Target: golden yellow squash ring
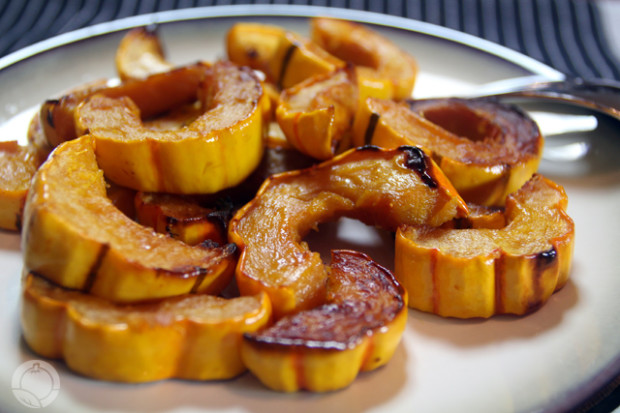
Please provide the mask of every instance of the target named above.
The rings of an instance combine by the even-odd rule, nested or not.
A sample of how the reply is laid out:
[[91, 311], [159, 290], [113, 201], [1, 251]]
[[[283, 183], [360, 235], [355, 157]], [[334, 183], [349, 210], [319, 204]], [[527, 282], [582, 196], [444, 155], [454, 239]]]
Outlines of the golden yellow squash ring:
[[319, 253], [310, 251], [302, 238], [320, 223], [346, 216], [394, 231], [402, 223], [439, 225], [455, 217], [466, 215], [466, 206], [438, 167], [419, 148], [405, 147], [387, 151], [376, 147], [364, 147], [349, 151], [308, 169], [275, 175], [266, 180], [254, 199], [237, 212], [229, 224], [229, 240], [237, 244], [242, 251], [236, 270], [237, 284], [242, 294], [254, 294], [259, 291], [266, 291], [271, 299], [276, 317], [313, 307], [323, 301], [326, 272]]
[[327, 52], [344, 61], [354, 64], [358, 72], [360, 87], [362, 98], [372, 96], [388, 99], [404, 99], [411, 98], [418, 71], [416, 60], [390, 40], [366, 26], [349, 21], [329, 18], [312, 18], [311, 23], [311, 39]]
[[127, 382], [142, 382], [173, 378], [197, 380], [230, 379], [246, 370], [241, 358], [242, 334], [257, 331], [270, 322], [270, 303], [265, 295], [227, 299], [202, 294], [177, 296], [143, 304], [117, 304], [90, 295], [56, 286], [33, 274], [24, 276], [21, 306], [22, 329], [26, 343], [37, 354], [46, 357], [64, 359], [70, 369], [89, 377], [105, 380]]
[[345, 387], [351, 383], [360, 371], [370, 371], [387, 363], [395, 351], [405, 327], [407, 317], [406, 292], [390, 272], [377, 264], [364, 254], [355, 251], [333, 250], [327, 286], [326, 304], [279, 320], [276, 324], [256, 333], [245, 334], [242, 346], [242, 357], [249, 369], [268, 387], [282, 391], [296, 391], [302, 389], [313, 391], [331, 391]]
[[535, 175], [518, 191], [508, 197], [504, 214], [506, 225], [499, 228], [474, 228], [454, 229], [402, 226], [397, 233], [396, 243], [395, 275], [408, 291], [410, 307], [444, 316], [461, 318], [484, 317], [505, 313], [521, 315], [534, 310], [546, 302], [553, 292], [565, 285], [569, 276], [574, 242], [574, 223], [566, 213], [567, 197], [562, 187], [539, 175]]
[[230, 282], [236, 261], [234, 244], [218, 247], [203, 245], [192, 247], [136, 223], [116, 208], [106, 194], [106, 182], [96, 162], [92, 137], [84, 136], [60, 145], [36, 173], [29, 191], [24, 211], [24, 224], [22, 232], [22, 246], [25, 268], [65, 287], [90, 292], [94, 295], [120, 302], [129, 302], [194, 292], [217, 293]]
[[263, 154], [263, 132], [266, 127], [264, 110], [267, 106], [267, 98], [259, 81], [251, 70], [239, 67], [229, 62], [222, 61], [215, 64], [207, 72], [204, 84], [204, 98], [205, 112], [192, 123], [177, 130], [165, 131], [148, 129], [142, 122], [138, 108], [129, 98], [114, 99], [96, 95], [81, 104], [76, 111], [76, 126], [80, 133], [88, 133], [95, 139], [97, 160], [108, 178], [118, 184], [138, 190], [154, 192], [183, 193], [213, 193], [240, 183], [257, 167]]
[[507, 106], [491, 100], [440, 99], [405, 102], [368, 98], [357, 114], [354, 125], [354, 141], [355, 145], [372, 144], [388, 148], [403, 145], [414, 145], [424, 148], [440, 167], [465, 201], [483, 205], [503, 206], [507, 195], [517, 190], [536, 172], [542, 155], [543, 137], [534, 121], [515, 107]]

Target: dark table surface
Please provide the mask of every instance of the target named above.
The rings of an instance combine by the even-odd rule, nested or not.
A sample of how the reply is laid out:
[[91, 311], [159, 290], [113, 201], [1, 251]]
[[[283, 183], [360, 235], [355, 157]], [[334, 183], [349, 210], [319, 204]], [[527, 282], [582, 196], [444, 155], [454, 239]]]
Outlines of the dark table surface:
[[[604, 10], [597, 1], [577, 0], [365, 0], [267, 0], [261, 1], [213, 0], [0, 0], [0, 57], [42, 40], [77, 29], [129, 16], [183, 8], [241, 4], [296, 4], [346, 8], [371, 11], [423, 21], [458, 30], [495, 42], [530, 56], [568, 75], [589, 78], [603, 78], [620, 80], [620, 63], [612, 50], [613, 42], [604, 26]], [[602, 413], [614, 411], [620, 404], [619, 377], [574, 411]]]

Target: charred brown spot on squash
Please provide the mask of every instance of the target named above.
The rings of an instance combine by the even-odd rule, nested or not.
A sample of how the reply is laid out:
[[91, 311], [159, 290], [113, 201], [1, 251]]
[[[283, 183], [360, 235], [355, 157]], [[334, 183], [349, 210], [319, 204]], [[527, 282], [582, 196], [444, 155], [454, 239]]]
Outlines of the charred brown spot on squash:
[[277, 85], [280, 88], [282, 88], [283, 82], [290, 64], [292, 58], [297, 49], [300, 47], [300, 44], [294, 41], [288, 48], [284, 54], [280, 71], [278, 78]]
[[110, 249], [110, 245], [106, 243], [100, 245], [96, 258], [88, 272], [83, 289], [84, 291], [89, 292], [92, 288], [95, 282], [98, 273], [104, 258]]
[[427, 156], [420, 148], [412, 146], [404, 146], [399, 148], [405, 153], [405, 166], [410, 169], [417, 172], [423, 182], [431, 188], [437, 188], [437, 183], [429, 173], [429, 160]]
[[45, 113], [45, 119], [47, 123], [50, 127], [55, 128], [54, 114], [54, 110], [56, 106], [60, 104], [60, 100], [46, 100], [43, 105]]
[[549, 250], [540, 252], [536, 256], [536, 265], [539, 273], [543, 271], [556, 262], [557, 258], [557, 251], [553, 245]]
[[368, 124], [364, 135], [364, 143], [368, 145], [369, 144], [371, 144], [373, 135], [374, 135], [375, 130], [380, 117], [380, 116], [377, 112], [372, 112], [369, 118]]
[[363, 253], [345, 250], [334, 250], [330, 274], [327, 283], [326, 303], [318, 307], [281, 318], [276, 324], [259, 333], [247, 334], [243, 337], [260, 348], [289, 348], [293, 351], [312, 350], [330, 350], [343, 351], [359, 344], [369, 333], [390, 323], [405, 306], [403, 298], [404, 290], [389, 271], [373, 261]]
[[501, 252], [494, 262], [495, 277], [494, 284], [495, 290], [494, 294], [495, 312], [497, 314], [501, 314], [505, 313], [505, 304], [504, 306], [505, 299], [504, 295], [505, 287], [505, 275], [506, 271], [505, 264], [505, 253]]

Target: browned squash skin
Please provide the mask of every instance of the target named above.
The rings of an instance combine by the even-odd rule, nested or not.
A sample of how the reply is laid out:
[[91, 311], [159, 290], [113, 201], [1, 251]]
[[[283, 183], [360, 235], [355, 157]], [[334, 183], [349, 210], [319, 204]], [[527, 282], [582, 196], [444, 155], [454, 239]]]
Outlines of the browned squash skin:
[[310, 251], [302, 238], [320, 223], [346, 216], [394, 231], [402, 223], [439, 225], [455, 217], [466, 215], [466, 206], [439, 169], [421, 150], [409, 146], [387, 151], [376, 147], [363, 147], [345, 152], [328, 161], [307, 169], [273, 176], [266, 180], [255, 198], [235, 214], [229, 226], [229, 240], [240, 248], [241, 254], [236, 270], [236, 279], [242, 294], [252, 294], [257, 291], [267, 291], [272, 301], [275, 317], [313, 307], [324, 300], [325, 268], [318, 253]]
[[313, 391], [332, 391], [345, 387], [351, 383], [360, 371], [369, 371], [385, 364], [391, 358], [404, 330], [407, 316], [405, 291], [389, 271], [375, 263], [366, 255], [358, 252], [345, 250], [334, 250], [327, 280], [326, 303], [318, 307], [282, 318], [276, 324], [261, 331], [245, 335], [242, 353], [245, 362], [253, 373], [268, 387], [282, 391], [308, 390]]

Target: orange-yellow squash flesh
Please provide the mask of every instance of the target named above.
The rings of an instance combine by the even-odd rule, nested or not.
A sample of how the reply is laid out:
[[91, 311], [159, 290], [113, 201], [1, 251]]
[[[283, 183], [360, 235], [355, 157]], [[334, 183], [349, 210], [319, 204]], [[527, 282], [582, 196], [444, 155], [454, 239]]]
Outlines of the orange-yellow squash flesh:
[[238, 184], [248, 176], [259, 164], [263, 153], [264, 112], [266, 97], [259, 81], [250, 69], [239, 67], [229, 62], [222, 61], [215, 64], [207, 71], [205, 82], [205, 112], [193, 122], [177, 130], [155, 130], [147, 128], [140, 118], [140, 112], [129, 98], [112, 99], [104, 96], [94, 96], [80, 105], [76, 111], [76, 123], [78, 130], [89, 132], [96, 142], [97, 160], [107, 177], [118, 184], [142, 191], [188, 194], [201, 193], [213, 193]]
[[417, 63], [414, 58], [396, 45], [390, 40], [368, 27], [360, 24], [348, 21], [328, 18], [312, 18], [311, 23], [311, 39], [329, 53], [344, 61], [352, 63], [358, 68], [359, 83], [362, 91], [369, 90], [373, 92], [364, 95], [388, 99], [402, 99], [411, 98], [418, 71]]
[[180, 240], [189, 245], [196, 245], [206, 241], [223, 244], [227, 241], [226, 229], [228, 212], [222, 209], [208, 208], [200, 206], [197, 201], [183, 197], [167, 194], [138, 192], [135, 197], [136, 220], [142, 225], [148, 226], [159, 232]]
[[229, 239], [242, 250], [236, 270], [237, 283], [242, 294], [253, 294], [259, 291], [266, 291], [271, 299], [276, 317], [315, 306], [323, 300], [326, 271], [318, 253], [310, 251], [302, 238], [320, 223], [346, 216], [360, 220], [370, 225], [380, 226], [393, 231], [402, 224], [422, 224], [439, 225], [455, 217], [465, 215], [467, 210], [464, 203], [439, 169], [421, 150], [411, 147], [403, 147], [393, 150], [385, 150], [375, 147], [365, 147], [350, 150], [323, 163], [308, 169], [273, 176], [265, 181], [255, 198], [235, 214], [229, 226]]
[[0, 229], [15, 231], [20, 231], [22, 224], [22, 219], [23, 209], [31, 179], [39, 166], [41, 161], [35, 150], [28, 146], [20, 146], [17, 141], [5, 141], [0, 143]]
[[345, 67], [346, 63], [334, 56], [328, 53], [312, 41], [294, 32], [287, 31], [281, 36], [277, 47], [269, 64], [269, 72], [274, 74], [275, 78], [275, 83], [279, 88], [284, 89], [291, 87], [300, 82], [313, 76], [325, 74], [333, 71], [339, 68]]
[[344, 250], [334, 250], [327, 283], [327, 299], [324, 305], [280, 319], [276, 324], [259, 332], [245, 335], [242, 347], [242, 357], [249, 370], [271, 389], [289, 392], [303, 390], [320, 392], [337, 390], [348, 386], [360, 372], [372, 370], [387, 363], [391, 358], [399, 342], [406, 324], [407, 308], [404, 290], [389, 271], [378, 265], [362, 253]]
[[21, 321], [24, 338], [29, 347], [39, 356], [63, 359], [71, 370], [88, 377], [104, 380], [126, 382], [145, 382], [171, 378], [195, 380], [215, 380], [232, 378], [245, 371], [240, 348], [243, 334], [257, 331], [270, 323], [270, 304], [265, 294], [229, 299], [200, 294], [178, 296], [140, 304], [117, 304], [84, 293], [55, 286], [43, 278], [30, 273], [24, 277], [21, 307]]
[[199, 86], [203, 81], [209, 65], [203, 62], [177, 68], [163, 73], [157, 73], [142, 79], [135, 79], [129, 80], [117, 86], [111, 87], [106, 80], [100, 80], [80, 86], [64, 94], [60, 98], [47, 100], [41, 106], [39, 114], [41, 124], [45, 138], [50, 146], [54, 147], [63, 142], [77, 137], [80, 133], [76, 132], [75, 112], [77, 107], [86, 99], [95, 94], [101, 94], [111, 98], [128, 97], [135, 103], [140, 110], [141, 117], [145, 120], [168, 112], [182, 105], [194, 102], [198, 99]]
[[356, 145], [369, 143], [388, 148], [405, 144], [418, 146], [427, 150], [466, 201], [481, 205], [503, 206], [507, 195], [517, 190], [536, 172], [542, 155], [543, 139], [536, 123], [523, 112], [514, 107], [483, 99], [442, 99], [404, 103], [369, 98], [359, 111], [354, 124], [354, 141]]
[[88, 135], [65, 143], [58, 147], [36, 173], [29, 191], [24, 212], [22, 246], [25, 268], [43, 276], [64, 287], [86, 291], [98, 296], [120, 302], [128, 302], [195, 292], [218, 292], [228, 284], [233, 273], [235, 262], [235, 247], [231, 244], [220, 247], [202, 245], [192, 247], [137, 224], [117, 209], [106, 195], [106, 183], [95, 158], [93, 141]]
[[120, 79], [123, 81], [134, 79], [143, 79], [155, 73], [167, 72], [173, 68], [173, 64], [166, 60], [162, 45], [155, 28], [148, 26], [135, 28], [130, 30], [125, 34], [116, 51], [115, 60], [116, 69]]
[[276, 119], [290, 144], [304, 154], [320, 160], [330, 159], [336, 154], [340, 142], [350, 134], [354, 115], [358, 104], [355, 72], [351, 68], [334, 71], [322, 76], [314, 76], [282, 92], [276, 111]]
[[286, 30], [278, 26], [257, 23], [243, 22], [233, 24], [227, 33], [226, 40], [226, 46], [227, 56], [230, 61], [242, 66], [247, 66], [264, 73], [268, 82], [275, 84], [277, 80], [276, 75], [270, 71], [270, 65], [279, 46], [281, 39], [285, 36]]
[[425, 227], [402, 226], [397, 233], [395, 251], [395, 275], [408, 291], [410, 307], [448, 317], [468, 318], [483, 317], [507, 313], [521, 315], [529, 312], [545, 303], [553, 292], [561, 288], [567, 281], [571, 266], [574, 241], [574, 223], [566, 213], [567, 197], [562, 187], [539, 175], [535, 175], [520, 190], [508, 197], [505, 208], [506, 226], [498, 229], [441, 229]]

